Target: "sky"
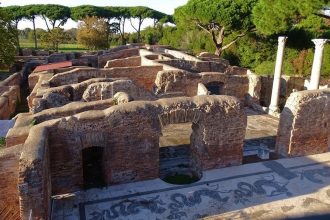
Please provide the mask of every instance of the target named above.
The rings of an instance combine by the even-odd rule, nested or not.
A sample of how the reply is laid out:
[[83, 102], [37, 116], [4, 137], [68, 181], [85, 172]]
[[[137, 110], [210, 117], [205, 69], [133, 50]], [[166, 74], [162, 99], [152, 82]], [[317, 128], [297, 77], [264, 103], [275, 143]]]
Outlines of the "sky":
[[[188, 0], [111, 0], [113, 1], [107, 0], [65, 0], [67, 1], [59, 0], [41, 0], [43, 1], [37, 0], [0, 0], [2, 8], [3, 7], [14, 5], [42, 4], [58, 4], [67, 6], [71, 7], [74, 6], [85, 5], [108, 6], [146, 6], [153, 9], [169, 14], [174, 14], [174, 9], [182, 5], [186, 4]], [[32, 28], [32, 23], [28, 21], [20, 21], [18, 28], [23, 29], [27, 27]], [[64, 25], [65, 30], [74, 27], [78, 26], [74, 21], [70, 20]], [[42, 28], [46, 29], [46, 27], [43, 20], [39, 18], [36, 21], [36, 28]], [[148, 26], [152, 24], [152, 20], [146, 20], [142, 26], [144, 27]], [[131, 28], [129, 22], [126, 25], [128, 32], [133, 32], [135, 29]]]

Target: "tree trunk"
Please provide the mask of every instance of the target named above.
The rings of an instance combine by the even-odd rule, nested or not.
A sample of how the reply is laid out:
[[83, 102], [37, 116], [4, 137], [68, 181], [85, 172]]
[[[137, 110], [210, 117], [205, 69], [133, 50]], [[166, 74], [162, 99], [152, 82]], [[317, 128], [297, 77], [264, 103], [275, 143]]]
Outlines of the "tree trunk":
[[107, 31], [106, 35], [107, 43], [107, 49], [109, 49], [109, 45], [110, 31], [110, 19], [108, 19], [107, 24]]
[[48, 32], [50, 32], [50, 29], [47, 21], [45, 16], [43, 14], [42, 17], [45, 22]]
[[35, 18], [33, 15], [32, 19], [33, 25], [34, 37], [35, 45], [35, 49], [37, 49], [37, 38], [35, 24]]
[[216, 49], [214, 54], [220, 57], [222, 53], [222, 46], [220, 46], [216, 45]]
[[212, 39], [214, 43], [216, 48], [215, 52], [215, 56], [216, 55], [220, 57], [222, 53], [223, 50], [222, 45], [223, 47], [224, 33], [225, 28], [223, 27], [222, 26], [219, 32], [217, 37], [214, 30], [211, 31], [212, 37]]
[[140, 34], [141, 36], [141, 26], [143, 21], [140, 17], [139, 20], [138, 33], [137, 32], [138, 36], [138, 39], [137, 40], [139, 44], [141, 41], [140, 37], [141, 38]]
[[17, 46], [16, 44], [17, 48], [18, 53], [20, 53], [20, 43], [19, 38], [18, 23], [20, 21], [16, 21], [15, 24], [16, 32], [17, 42]]
[[125, 40], [126, 42], [125, 37], [125, 22], [126, 18], [123, 18], [123, 19], [122, 23], [123, 21], [122, 26], [122, 33], [121, 37], [122, 45], [125, 45], [126, 44]]

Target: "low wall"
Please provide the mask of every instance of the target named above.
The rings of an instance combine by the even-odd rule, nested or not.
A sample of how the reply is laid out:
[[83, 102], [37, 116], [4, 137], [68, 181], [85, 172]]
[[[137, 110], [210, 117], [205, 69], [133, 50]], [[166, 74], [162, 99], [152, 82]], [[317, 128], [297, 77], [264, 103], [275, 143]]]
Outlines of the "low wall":
[[174, 59], [170, 60], [156, 60], [156, 62], [174, 67], [178, 69], [184, 70], [197, 73], [200, 72], [225, 72], [227, 68], [228, 67], [226, 63], [215, 62], [205, 61], [195, 61], [187, 60]]
[[99, 55], [98, 58], [98, 66], [99, 68], [103, 68], [109, 60], [120, 59], [135, 56], [139, 56], [139, 49], [137, 48], [131, 48], [133, 49], [128, 49], [120, 50], [115, 52], [107, 53], [109, 54]]
[[32, 215], [32, 219], [49, 219], [50, 213], [51, 194], [50, 171], [49, 159], [48, 144], [48, 133], [46, 127], [36, 127], [32, 128], [29, 136], [25, 143], [19, 162], [19, 177], [18, 181], [19, 195], [21, 219], [28, 220], [31, 213]]
[[198, 83], [202, 83], [206, 86], [208, 83], [215, 82], [222, 83], [223, 87], [220, 95], [227, 95], [234, 96], [244, 102], [246, 96], [250, 94], [254, 96], [258, 93], [254, 89], [254, 87], [250, 88], [250, 76], [246, 75], [227, 75], [223, 73], [214, 72], [192, 73], [187, 71], [177, 70], [179, 71], [172, 70], [170, 71], [166, 70], [164, 71], [160, 71], [157, 75], [156, 83], [158, 94], [165, 93], [182, 92], [183, 95], [191, 97], [197, 95], [198, 91]]
[[82, 69], [78, 68], [74, 70], [68, 72], [60, 73], [54, 76], [50, 80], [50, 85], [54, 87], [57, 86], [72, 84], [77, 83], [93, 78], [128, 78], [134, 81], [138, 85], [143, 87], [150, 91], [151, 91], [154, 85], [157, 73], [164, 68], [161, 66], [141, 66], [137, 67], [119, 67], [107, 69], [103, 69], [87, 68]]
[[117, 80], [113, 82], [100, 82], [94, 83], [88, 86], [84, 93], [82, 97], [83, 100], [88, 102], [91, 101], [102, 100], [112, 98], [114, 97], [116, 93], [120, 92], [124, 92], [128, 95], [134, 100], [154, 100], [155, 96], [150, 92], [141, 87], [136, 86], [131, 80]]
[[29, 134], [31, 127], [35, 124], [41, 123], [45, 121], [73, 115], [82, 112], [92, 110], [103, 110], [111, 106], [116, 104], [111, 98], [106, 100], [95, 101], [89, 102], [73, 102], [61, 107], [46, 110], [35, 114], [27, 113], [23, 114], [19, 114], [16, 120], [14, 127], [9, 130], [6, 137], [6, 147], [10, 147], [14, 146], [18, 144], [24, 144]]
[[13, 74], [4, 80], [2, 81], [0, 81], [0, 86], [11, 86], [20, 85], [21, 83], [22, 78], [20, 73], [18, 72], [14, 74]]
[[137, 57], [132, 57], [121, 59], [109, 60], [104, 67], [104, 68], [121, 67], [139, 66], [141, 66], [141, 57], [139, 56], [135, 56]]
[[20, 100], [20, 86], [22, 77], [21, 77], [20, 73], [15, 73], [7, 78], [3, 81], [0, 82], [0, 120], [7, 119], [9, 119], [12, 114], [15, 113], [17, 104]]
[[288, 99], [284, 108], [280, 116], [280, 120], [276, 142], [276, 152], [282, 156], [291, 157], [308, 155], [328, 152], [330, 145], [330, 92], [329, 88], [324, 90], [318, 90], [304, 91], [292, 93]]

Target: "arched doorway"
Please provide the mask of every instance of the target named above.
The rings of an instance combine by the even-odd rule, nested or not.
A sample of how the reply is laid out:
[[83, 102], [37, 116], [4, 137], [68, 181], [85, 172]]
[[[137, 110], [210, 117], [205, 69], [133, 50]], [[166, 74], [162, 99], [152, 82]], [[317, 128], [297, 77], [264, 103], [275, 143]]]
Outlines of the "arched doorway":
[[169, 124], [162, 124], [161, 129], [161, 135], [159, 138], [159, 178], [168, 183], [181, 185], [196, 182], [202, 177], [202, 172], [199, 166], [197, 166], [196, 159], [193, 155], [191, 143], [193, 132], [193, 127], [195, 126], [192, 119], [180, 120], [174, 116]]

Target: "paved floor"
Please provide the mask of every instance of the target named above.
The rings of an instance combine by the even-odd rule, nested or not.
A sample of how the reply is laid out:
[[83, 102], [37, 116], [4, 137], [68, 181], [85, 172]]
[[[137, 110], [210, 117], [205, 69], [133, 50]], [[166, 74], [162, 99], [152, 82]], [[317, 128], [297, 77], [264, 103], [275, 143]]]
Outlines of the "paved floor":
[[[245, 111], [247, 115], [247, 126], [245, 139], [244, 150], [244, 156], [254, 155], [258, 154], [258, 148], [263, 145], [270, 149], [271, 152], [274, 151], [278, 125], [279, 119], [271, 116], [267, 114], [260, 114], [251, 109], [247, 108], [246, 107]], [[190, 136], [192, 132], [191, 123], [183, 123], [179, 124], [171, 124], [166, 126], [162, 128], [162, 132], [163, 136], [160, 137], [160, 147], [171, 146], [185, 145], [190, 144]]]
[[197, 219], [209, 216], [218, 219], [262, 219], [291, 217], [325, 213], [330, 213], [330, 152], [313, 156], [278, 160], [213, 170], [204, 172], [201, 180], [193, 184], [180, 186], [168, 184], [159, 179], [128, 184], [118, 185], [100, 189], [93, 189], [68, 195], [55, 196], [53, 200], [52, 213], [52, 220], [68, 219], [72, 220], [77, 219], [86, 220], [111, 219]]
[[270, 152], [274, 152], [277, 132], [279, 122], [278, 118], [271, 116], [267, 114], [260, 114], [252, 110], [253, 109], [246, 108], [245, 111], [247, 115], [247, 125], [245, 138], [244, 149], [244, 156], [254, 155], [258, 154], [258, 149], [262, 146], [269, 148]]

